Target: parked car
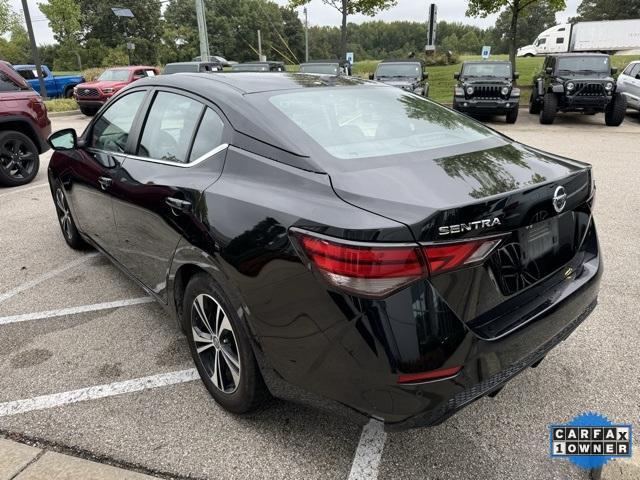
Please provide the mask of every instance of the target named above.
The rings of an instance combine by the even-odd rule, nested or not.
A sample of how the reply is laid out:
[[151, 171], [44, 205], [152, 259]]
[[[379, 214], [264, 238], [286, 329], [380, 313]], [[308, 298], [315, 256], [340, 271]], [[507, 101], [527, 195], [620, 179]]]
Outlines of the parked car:
[[164, 69], [163, 74], [170, 74], [184, 72], [216, 72], [223, 71], [223, 65], [217, 62], [199, 62], [196, 61], [192, 62], [179, 62], [166, 64]]
[[617, 69], [610, 67], [610, 57], [605, 54], [576, 54], [568, 53], [547, 56], [544, 61], [543, 68], [534, 82], [530, 99], [529, 110], [530, 114], [540, 114], [540, 124], [552, 124], [558, 112], [582, 112], [586, 114], [605, 113], [605, 122], [607, 126], [618, 126], [623, 122], [626, 112], [627, 98], [617, 91], [614, 75]]
[[[60, 76], [55, 76], [46, 65], [42, 65], [42, 69], [47, 97], [60, 97], [71, 98], [73, 95], [73, 88], [79, 84], [85, 82], [85, 78], [80, 75]], [[14, 69], [21, 75], [34, 90], [40, 92], [40, 86], [36, 66], [34, 65], [14, 65]]]
[[311, 61], [300, 64], [300, 69], [298, 70], [302, 73], [320, 74], [331, 75], [351, 75], [351, 66], [349, 62], [336, 60], [311, 60]]
[[[209, 57], [212, 61], [216, 61], [220, 63], [224, 67], [231, 67], [234, 65], [238, 64], [239, 62], [227, 60], [227, 59], [221, 56], [217, 55], [214, 55]], [[201, 60], [201, 56], [196, 56], [198, 57], [194, 57], [192, 61], [200, 62]]]
[[232, 72], [285, 72], [285, 67], [283, 62], [275, 61], [268, 61], [264, 62], [257, 61], [247, 62], [237, 64], [232, 66]]
[[640, 110], [640, 61], [635, 61], [630, 63], [620, 75], [617, 80], [617, 91], [623, 95], [626, 98], [628, 107], [636, 110]]
[[429, 89], [428, 78], [428, 74], [424, 69], [424, 65], [421, 61], [413, 59], [400, 59], [396, 60], [390, 59], [381, 61], [376, 68], [376, 73], [370, 74], [369, 79], [378, 81], [427, 97]]
[[514, 86], [513, 82], [519, 77], [518, 73], [512, 71], [511, 63], [507, 61], [467, 61], [462, 64], [460, 72], [453, 74], [458, 83], [454, 86], [453, 109], [470, 114], [506, 115], [506, 123], [513, 123], [517, 121], [519, 109], [520, 89]]
[[9, 63], [0, 60], [0, 186], [16, 186], [28, 183], [34, 179], [39, 169], [39, 154], [43, 153], [49, 149], [46, 139], [51, 132], [51, 125], [43, 100], [12, 67]]
[[159, 69], [151, 66], [131, 66], [127, 67], [121, 67], [109, 68], [102, 73], [97, 80], [89, 82], [81, 83], [74, 88], [74, 96], [82, 113], [88, 116], [92, 116], [118, 91], [133, 82], [140, 79], [161, 74]]
[[388, 430], [436, 424], [482, 396], [496, 393], [510, 378], [541, 361], [549, 351], [567, 337], [595, 308], [602, 271], [596, 230], [592, 215], [595, 190], [591, 166], [530, 148], [434, 102], [390, 86], [343, 75], [328, 82], [309, 81], [309, 75], [296, 73], [171, 75], [145, 79], [127, 87], [97, 114], [79, 138], [74, 130], [60, 130], [49, 139], [56, 150], [50, 162], [49, 179], [65, 241], [73, 248], [92, 244], [135, 279], [175, 317], [184, 330], [197, 369], [213, 398], [228, 411], [243, 413], [259, 405], [268, 394], [330, 408], [364, 423], [371, 417], [384, 421]]

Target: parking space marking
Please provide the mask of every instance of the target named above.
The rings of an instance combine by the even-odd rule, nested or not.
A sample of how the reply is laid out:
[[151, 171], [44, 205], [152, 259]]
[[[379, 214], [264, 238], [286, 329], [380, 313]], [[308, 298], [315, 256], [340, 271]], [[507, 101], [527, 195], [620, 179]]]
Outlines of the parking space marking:
[[354, 457], [348, 480], [373, 480], [377, 479], [379, 466], [382, 456], [386, 439], [383, 423], [372, 419], [363, 428], [361, 435]]
[[80, 306], [25, 314], [11, 315], [13, 316], [0, 317], [0, 325], [15, 323], [33, 320], [37, 320], [69, 315], [123, 307], [128, 306], [144, 304], [154, 302], [154, 299], [150, 297], [141, 297], [137, 298], [127, 299]]
[[47, 182], [43, 182], [43, 183], [32, 185], [28, 187], [15, 189], [8, 191], [9, 192], [0, 193], [0, 198], [6, 196], [17, 193], [19, 193], [43, 187], [43, 186], [47, 186], [50, 184]]
[[0, 417], [14, 415], [39, 410], [48, 409], [74, 403], [103, 398], [150, 389], [178, 384], [196, 380], [200, 378], [196, 368], [166, 373], [108, 384], [99, 385], [65, 392], [46, 395], [25, 399], [0, 403]]
[[63, 266], [48, 272], [7, 292], [0, 294], [0, 303], [1, 303], [14, 296], [39, 284], [65, 271], [75, 267], [98, 255], [98, 252], [94, 252], [85, 255], [80, 258], [70, 262]]

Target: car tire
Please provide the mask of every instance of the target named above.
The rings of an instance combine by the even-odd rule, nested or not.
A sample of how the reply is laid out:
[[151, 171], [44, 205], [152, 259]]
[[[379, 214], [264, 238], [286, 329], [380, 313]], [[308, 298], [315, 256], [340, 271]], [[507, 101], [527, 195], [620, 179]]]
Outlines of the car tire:
[[32, 181], [38, 173], [39, 167], [39, 153], [35, 144], [29, 137], [18, 131], [9, 130], [9, 131], [0, 132], [0, 186], [11, 187], [23, 185]]
[[533, 90], [532, 90], [529, 102], [529, 113], [531, 114], [538, 115], [540, 112], [540, 105], [538, 101], [536, 101], [536, 97], [535, 90], [536, 88], [534, 84]]
[[94, 107], [86, 107], [80, 106], [80, 111], [86, 116], [93, 117], [97, 112], [99, 110]]
[[70, 99], [73, 98], [73, 86], [71, 86], [67, 88], [66, 89], [64, 92], [64, 98]]
[[85, 250], [89, 247], [80, 234], [78, 230], [67, 201], [63, 186], [58, 180], [53, 183], [52, 193], [58, 220], [62, 234], [69, 247], [76, 250]]
[[240, 414], [251, 412], [263, 404], [268, 397], [268, 391], [265, 385], [252, 349], [248, 332], [224, 293], [209, 275], [200, 272], [190, 280], [185, 291], [182, 318], [187, 327], [187, 338], [192, 356], [204, 385], [216, 402], [229, 412]]
[[616, 93], [613, 98], [611, 102], [607, 107], [605, 111], [605, 122], [607, 126], [617, 126], [621, 125], [624, 120], [626, 114], [627, 104], [627, 100], [625, 96], [619, 93]]
[[507, 112], [506, 117], [506, 123], [511, 124], [512, 124], [516, 123], [518, 116], [519, 112], [519, 108], [515, 108]]
[[545, 94], [542, 107], [540, 111], [540, 124], [553, 124], [557, 111], [558, 104], [558, 100], [555, 94], [551, 93]]

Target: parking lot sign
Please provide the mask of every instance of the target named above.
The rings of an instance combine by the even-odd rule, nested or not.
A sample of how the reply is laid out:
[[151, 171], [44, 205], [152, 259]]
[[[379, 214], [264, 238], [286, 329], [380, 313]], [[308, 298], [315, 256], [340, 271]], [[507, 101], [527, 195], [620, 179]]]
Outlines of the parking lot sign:
[[483, 46], [482, 49], [482, 58], [484, 59], [488, 59], [490, 55], [491, 51], [491, 46]]
[[346, 55], [346, 59], [352, 66], [354, 62], [354, 53], [352, 52], [347, 52]]

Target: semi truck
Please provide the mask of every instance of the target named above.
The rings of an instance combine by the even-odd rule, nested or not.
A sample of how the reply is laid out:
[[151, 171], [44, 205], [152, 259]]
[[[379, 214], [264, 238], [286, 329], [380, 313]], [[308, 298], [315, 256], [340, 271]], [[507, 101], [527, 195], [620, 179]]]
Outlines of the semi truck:
[[540, 33], [532, 45], [525, 46], [518, 49], [517, 56], [522, 57], [529, 57], [557, 53], [580, 52], [596, 52], [613, 54], [620, 53], [631, 53], [635, 50], [640, 50], [640, 19], [631, 19], [627, 20], [597, 21], [559, 24]]

